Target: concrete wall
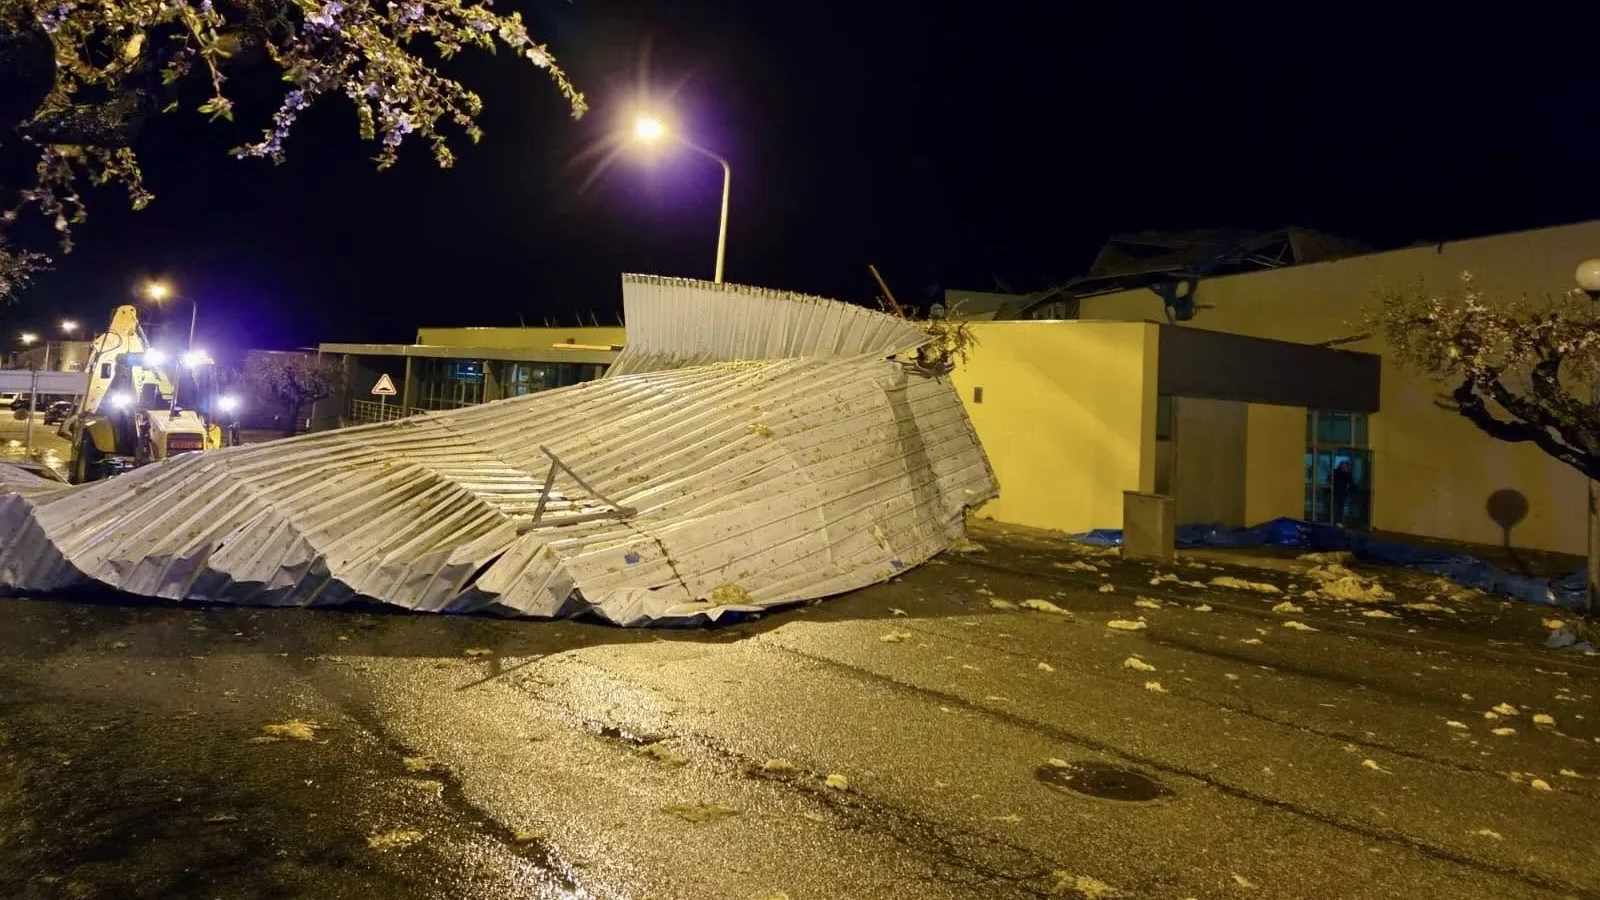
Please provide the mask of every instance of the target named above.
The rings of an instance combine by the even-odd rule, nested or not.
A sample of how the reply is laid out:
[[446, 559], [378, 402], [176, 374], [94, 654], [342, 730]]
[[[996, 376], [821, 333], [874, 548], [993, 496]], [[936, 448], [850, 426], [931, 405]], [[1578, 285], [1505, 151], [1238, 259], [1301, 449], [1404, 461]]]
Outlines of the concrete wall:
[[500, 349], [546, 349], [556, 344], [567, 343], [600, 346], [622, 346], [625, 341], [625, 329], [620, 326], [584, 327], [526, 327], [422, 328], [418, 330], [417, 343], [422, 345]]
[[1252, 525], [1278, 518], [1304, 518], [1304, 505], [1306, 412], [1304, 408], [1249, 403], [1246, 418], [1246, 473], [1244, 523]]
[[[1373, 524], [1375, 528], [1480, 543], [1500, 543], [1502, 533], [1485, 512], [1485, 502], [1494, 491], [1510, 488], [1525, 494], [1531, 506], [1527, 517], [1511, 534], [1513, 544], [1525, 547], [1581, 554], [1585, 549], [1584, 482], [1580, 475], [1529, 445], [1509, 445], [1485, 437], [1461, 416], [1434, 406], [1443, 387], [1384, 360], [1381, 412], [1371, 419], [1370, 443], [1374, 453]], [[1381, 288], [1417, 285], [1445, 291], [1458, 284], [1462, 271], [1471, 271], [1488, 295], [1553, 294], [1570, 290], [1577, 263], [1600, 254], [1600, 221], [1204, 280], [1197, 289], [1198, 314], [1186, 326], [1313, 344], [1356, 335], [1363, 312]], [[1160, 301], [1150, 291], [1134, 291], [1083, 299], [1082, 319], [1165, 319]], [[1248, 514], [1279, 504], [1261, 499], [1282, 491], [1282, 487], [1249, 490], [1260, 502], [1246, 505]], [[1387, 350], [1380, 339], [1367, 339], [1340, 346], [1382, 354]]]
[[1176, 521], [1181, 524], [1218, 522], [1231, 527], [1244, 525], [1246, 512], [1247, 406], [1243, 402], [1174, 397], [1172, 493], [1175, 501]]
[[978, 346], [952, 376], [1000, 483], [1000, 497], [979, 512], [1001, 521], [1070, 532], [1121, 526], [1123, 490], [1153, 490], [1155, 477], [1157, 326], [1146, 323], [1103, 323], [1002, 321], [973, 323]]

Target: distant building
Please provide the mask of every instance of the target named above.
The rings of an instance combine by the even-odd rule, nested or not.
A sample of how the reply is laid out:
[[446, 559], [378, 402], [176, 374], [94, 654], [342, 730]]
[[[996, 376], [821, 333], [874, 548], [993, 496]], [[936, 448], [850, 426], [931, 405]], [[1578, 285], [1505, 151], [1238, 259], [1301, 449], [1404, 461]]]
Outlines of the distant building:
[[[1201, 394], [1162, 394], [1152, 415], [1156, 441], [1147, 447], [1137, 434], [1107, 433], [1097, 397], [1120, 395], [1123, 380], [1139, 373], [1109, 348], [1083, 343], [1005, 346], [1009, 352], [1027, 352], [1054, 376], [1038, 382], [1034, 411], [1009, 426], [978, 428], [1002, 481], [997, 519], [1069, 530], [1116, 526], [1121, 514], [1106, 500], [1091, 515], [1071, 513], [1065, 498], [1046, 506], [1028, 474], [1055, 465], [1064, 484], [1077, 475], [1088, 492], [1106, 473], [1074, 465], [1084, 442], [1118, 445], [1150, 463], [1149, 478], [1118, 478], [1130, 489], [1152, 489], [1177, 496], [1179, 524], [1217, 521], [1236, 526], [1287, 516], [1450, 540], [1581, 554], [1585, 551], [1585, 478], [1529, 444], [1499, 442], [1435, 402], [1445, 387], [1384, 357], [1377, 409], [1250, 402]], [[1141, 236], [1112, 242], [1088, 275], [1006, 311], [1012, 319], [1158, 322], [1165, 328], [1230, 334], [1379, 354], [1388, 353], [1381, 338], [1363, 332], [1360, 322], [1379, 289], [1419, 285], [1446, 292], [1469, 270], [1487, 296], [1556, 295], [1571, 290], [1577, 263], [1600, 255], [1599, 221], [1383, 252], [1361, 252], [1352, 244], [1292, 229], [1263, 235], [1206, 231], [1204, 241]], [[1522, 518], [1503, 531], [1490, 500], [1519, 493]], [[986, 361], [1002, 347], [998, 323], [980, 328], [977, 358]], [[1063, 422], [1056, 449], [1041, 443], [1056, 418]], [[1169, 363], [1165, 338], [1150, 365], [1160, 369]], [[1032, 507], [1012, 514], [1008, 504], [1024, 502], [1032, 494]], [[1274, 377], [1298, 380], [1305, 373], [1285, 371]]]
[[91, 341], [62, 340], [14, 351], [8, 356], [6, 368], [21, 369], [38, 369], [59, 372], [83, 372], [91, 354], [92, 345]]
[[[317, 404], [312, 416], [312, 428], [320, 429], [379, 421], [426, 411], [452, 409], [600, 378], [622, 347], [625, 333], [623, 327], [586, 326], [574, 327], [420, 328], [415, 345], [325, 343], [319, 346], [320, 355], [333, 360], [344, 376], [335, 396]], [[393, 396], [373, 395], [372, 390], [385, 375], [397, 391]]]

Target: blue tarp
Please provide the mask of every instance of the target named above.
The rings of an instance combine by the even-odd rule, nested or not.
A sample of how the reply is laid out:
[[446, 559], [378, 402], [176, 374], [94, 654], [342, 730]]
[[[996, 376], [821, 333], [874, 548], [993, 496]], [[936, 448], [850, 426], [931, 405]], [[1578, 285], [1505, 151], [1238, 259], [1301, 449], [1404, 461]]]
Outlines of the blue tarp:
[[[1248, 528], [1229, 529], [1216, 524], [1179, 526], [1175, 540], [1180, 547], [1246, 547], [1273, 546], [1306, 548], [1311, 551], [1349, 551], [1358, 559], [1418, 570], [1440, 576], [1461, 585], [1525, 601], [1582, 610], [1585, 602], [1585, 572], [1581, 570], [1558, 580], [1511, 574], [1474, 557], [1379, 540], [1332, 526], [1281, 518]], [[1098, 529], [1075, 537], [1079, 541], [1104, 546], [1120, 546], [1123, 533], [1118, 529]]]

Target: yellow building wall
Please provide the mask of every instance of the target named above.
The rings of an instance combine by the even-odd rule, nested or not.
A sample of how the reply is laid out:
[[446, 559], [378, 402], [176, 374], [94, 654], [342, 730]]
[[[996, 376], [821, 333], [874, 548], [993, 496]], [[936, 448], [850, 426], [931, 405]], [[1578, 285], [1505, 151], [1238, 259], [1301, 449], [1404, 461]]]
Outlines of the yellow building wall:
[[1248, 404], [1246, 422], [1246, 450], [1245, 523], [1251, 525], [1284, 517], [1298, 519], [1304, 518], [1304, 502], [1306, 410], [1300, 407]]
[[[1488, 438], [1457, 414], [1434, 405], [1445, 387], [1384, 359], [1381, 412], [1371, 418], [1369, 442], [1374, 454], [1373, 521], [1374, 528], [1479, 543], [1500, 543], [1503, 535], [1484, 509], [1487, 498], [1497, 490], [1512, 488], [1529, 498], [1529, 515], [1510, 534], [1514, 546], [1582, 554], [1585, 548], [1585, 487], [1583, 477], [1529, 445], [1511, 445]], [[1458, 285], [1462, 271], [1470, 271], [1489, 297], [1562, 293], [1573, 288], [1573, 272], [1579, 261], [1600, 255], [1600, 221], [1407, 249], [1342, 260], [1202, 280], [1195, 296], [1201, 308], [1186, 326], [1314, 344], [1360, 334], [1362, 316], [1381, 289], [1420, 285], [1444, 291]], [[1161, 303], [1150, 291], [1141, 290], [1084, 298], [1080, 307], [1081, 319], [1165, 319]], [[1380, 337], [1344, 344], [1344, 348], [1380, 354], [1387, 351]], [[1259, 498], [1287, 496], [1282, 484], [1253, 491]], [[1256, 512], [1283, 501], [1262, 501]]]
[[[1123, 490], [1154, 490], [1155, 466], [1157, 327], [1147, 323], [1106, 323], [1005, 321], [972, 323], [978, 345], [951, 376], [998, 479], [1001, 495], [978, 512], [1001, 522], [1072, 532], [1122, 525]], [[982, 388], [982, 402], [975, 400], [975, 390]]]
[[565, 343], [599, 346], [622, 346], [625, 339], [625, 330], [622, 326], [576, 327], [484, 327], [462, 328], [419, 328], [417, 342], [422, 345], [519, 350], [546, 349], [556, 344]]

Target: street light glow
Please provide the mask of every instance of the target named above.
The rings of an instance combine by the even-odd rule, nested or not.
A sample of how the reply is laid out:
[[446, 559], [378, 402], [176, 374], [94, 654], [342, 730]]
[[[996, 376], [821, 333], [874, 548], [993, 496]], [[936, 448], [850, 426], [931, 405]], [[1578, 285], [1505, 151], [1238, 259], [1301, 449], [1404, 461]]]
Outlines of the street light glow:
[[37, 334], [30, 332], [23, 332], [20, 336], [20, 340], [25, 345], [30, 345], [39, 339], [38, 338]]
[[74, 320], [64, 320], [60, 323], [60, 327], [63, 332], [67, 334], [72, 334], [78, 329], [78, 323]]
[[231, 413], [238, 409], [239, 405], [238, 398], [231, 396], [224, 396], [219, 399], [218, 404], [220, 411], [227, 413]]
[[204, 364], [210, 361], [209, 358], [204, 350], [195, 349], [187, 351], [181, 355], [181, 359], [182, 365], [189, 368], [193, 368]]
[[643, 142], [652, 143], [661, 139], [666, 133], [666, 127], [659, 118], [646, 116], [636, 119], [634, 130], [634, 136]]
[[172, 295], [172, 289], [170, 285], [161, 281], [151, 281], [146, 283], [143, 290], [144, 295], [149, 299], [158, 303], [163, 301]]

